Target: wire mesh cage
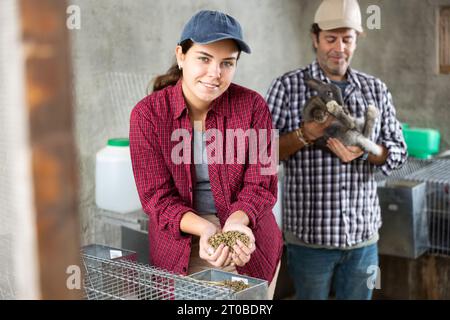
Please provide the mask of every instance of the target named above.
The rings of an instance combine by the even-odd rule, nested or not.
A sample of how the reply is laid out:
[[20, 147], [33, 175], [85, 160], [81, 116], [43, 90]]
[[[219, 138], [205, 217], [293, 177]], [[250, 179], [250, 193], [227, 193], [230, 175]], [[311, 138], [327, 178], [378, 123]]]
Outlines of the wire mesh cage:
[[125, 259], [117, 259], [113, 260], [106, 258], [97, 257], [82, 253], [82, 258], [84, 265], [84, 287], [86, 299], [91, 300], [212, 300], [216, 299], [223, 300], [236, 299], [236, 295], [234, 291], [228, 288], [212, 285], [207, 281], [202, 281], [186, 276], [178, 275], [150, 266]]
[[407, 163], [401, 169], [394, 171], [392, 175], [387, 177], [379, 173], [375, 176], [378, 182], [383, 182], [395, 180], [402, 180], [426, 183], [426, 203], [424, 211], [428, 222], [429, 248], [427, 253], [438, 255], [450, 256], [450, 159], [426, 159], [428, 160], [409, 158]]

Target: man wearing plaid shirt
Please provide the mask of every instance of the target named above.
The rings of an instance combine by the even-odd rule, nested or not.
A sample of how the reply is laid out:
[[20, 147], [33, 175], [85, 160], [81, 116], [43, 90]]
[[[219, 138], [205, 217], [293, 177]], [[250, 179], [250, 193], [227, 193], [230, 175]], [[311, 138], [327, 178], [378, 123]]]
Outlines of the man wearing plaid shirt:
[[[378, 231], [381, 225], [380, 210], [374, 173], [379, 169], [386, 175], [403, 165], [408, 157], [400, 123], [396, 118], [391, 96], [385, 84], [377, 78], [357, 71], [349, 67], [356, 46], [357, 38], [362, 31], [360, 9], [356, 0], [324, 0], [318, 8], [311, 30], [312, 41], [316, 54], [316, 60], [305, 68], [292, 71], [274, 80], [266, 98], [272, 114], [274, 126], [280, 130], [280, 159], [285, 161], [285, 173], [283, 208], [283, 231], [287, 245], [289, 270], [294, 280], [297, 299], [327, 299], [333, 286], [336, 299], [371, 299], [373, 286], [369, 282], [378, 266], [378, 253], [377, 249]], [[317, 94], [306, 85], [305, 78], [307, 74], [324, 82], [332, 82], [340, 87], [345, 104], [353, 116], [359, 118], [365, 115], [368, 105], [374, 105], [380, 114], [371, 137], [383, 150], [381, 155], [366, 154], [357, 146], [346, 146], [333, 137], [328, 140], [326, 149], [315, 146], [313, 141], [321, 137], [332, 119], [321, 125], [313, 122], [302, 122], [301, 110], [310, 97]]]

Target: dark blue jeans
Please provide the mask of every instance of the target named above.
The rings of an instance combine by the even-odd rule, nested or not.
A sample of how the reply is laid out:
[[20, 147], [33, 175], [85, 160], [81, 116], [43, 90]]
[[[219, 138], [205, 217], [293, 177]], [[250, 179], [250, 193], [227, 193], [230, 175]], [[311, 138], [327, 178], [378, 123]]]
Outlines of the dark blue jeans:
[[297, 245], [287, 244], [288, 258], [288, 266], [290, 274], [294, 282], [297, 299], [313, 299], [317, 300], [328, 299], [331, 289], [333, 286], [336, 299], [366, 300], [370, 300], [372, 296], [373, 286], [371, 281], [374, 277], [374, 270], [378, 270], [378, 253], [377, 244], [361, 248], [348, 250], [330, 249], [315, 249]]

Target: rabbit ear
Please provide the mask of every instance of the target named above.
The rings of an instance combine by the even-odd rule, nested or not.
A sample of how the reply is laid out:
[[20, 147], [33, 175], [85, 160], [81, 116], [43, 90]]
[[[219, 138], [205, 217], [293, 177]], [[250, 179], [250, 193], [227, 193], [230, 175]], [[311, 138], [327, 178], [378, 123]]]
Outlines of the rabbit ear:
[[309, 73], [305, 73], [304, 76], [304, 80], [307, 85], [311, 88], [315, 90], [317, 90], [318, 86], [317, 85], [317, 80], [314, 79]]
[[306, 81], [312, 79], [311, 75], [307, 72], [305, 72], [304, 75], [304, 80]]
[[307, 85], [312, 89], [319, 91], [319, 90], [323, 85], [324, 84], [320, 81], [312, 78], [306, 80]]

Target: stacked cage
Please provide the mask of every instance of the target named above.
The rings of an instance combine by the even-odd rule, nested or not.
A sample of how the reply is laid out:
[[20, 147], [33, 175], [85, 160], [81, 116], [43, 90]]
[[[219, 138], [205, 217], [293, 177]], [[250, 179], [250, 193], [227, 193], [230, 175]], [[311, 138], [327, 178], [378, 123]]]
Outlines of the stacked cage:
[[450, 159], [440, 158], [426, 160], [410, 158], [406, 164], [400, 169], [393, 172], [391, 176], [387, 177], [378, 172], [376, 179], [379, 184], [391, 181], [398, 180], [416, 182], [422, 182], [426, 184], [425, 193], [426, 200], [423, 214], [428, 222], [428, 253], [437, 255], [450, 256], [450, 163]]

